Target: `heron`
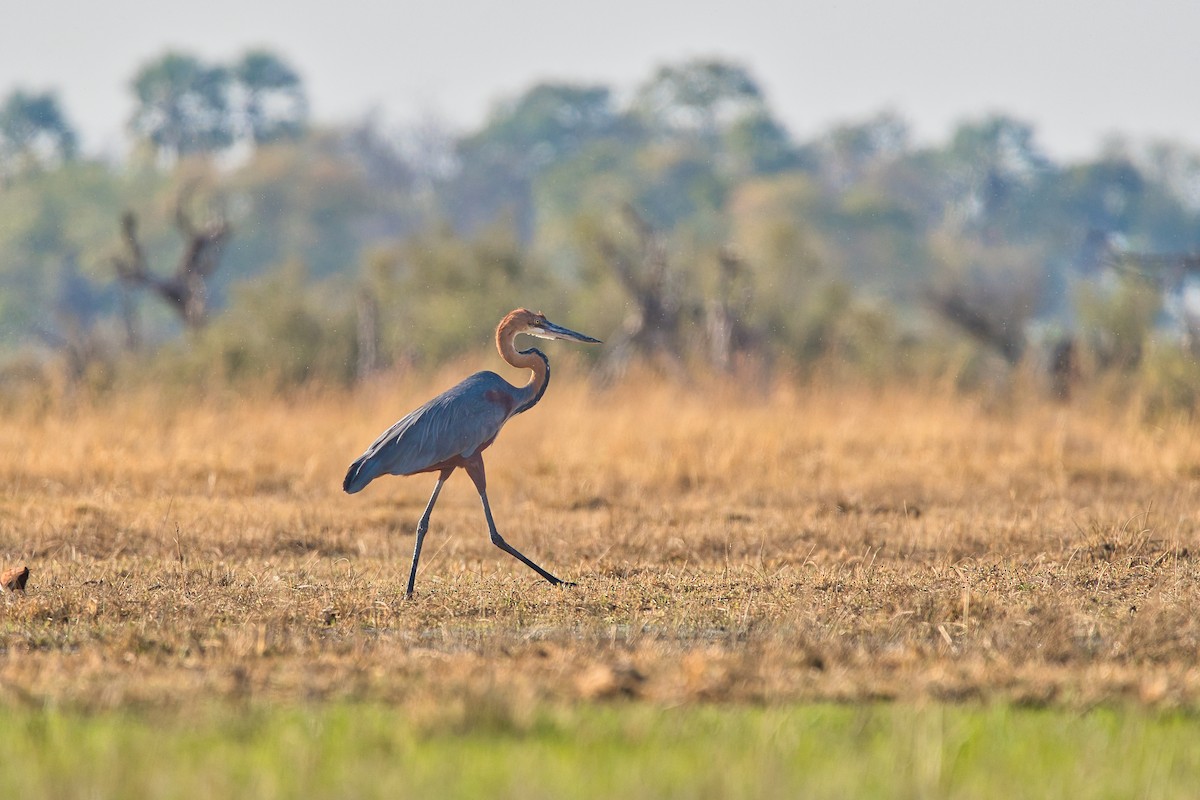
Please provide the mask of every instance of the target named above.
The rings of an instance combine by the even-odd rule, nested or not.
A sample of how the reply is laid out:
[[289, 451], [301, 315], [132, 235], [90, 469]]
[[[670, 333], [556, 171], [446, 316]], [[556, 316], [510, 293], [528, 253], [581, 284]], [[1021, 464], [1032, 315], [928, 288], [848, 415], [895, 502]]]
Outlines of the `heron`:
[[439, 475], [416, 529], [416, 539], [405, 597], [412, 598], [421, 550], [434, 506], [444, 484], [456, 468], [463, 467], [479, 492], [491, 542], [535, 571], [552, 585], [571, 585], [551, 574], [508, 543], [498, 531], [489, 505], [482, 452], [493, 443], [504, 424], [512, 417], [533, 408], [542, 398], [550, 380], [549, 358], [538, 349], [516, 350], [515, 337], [525, 334], [544, 339], [600, 344], [599, 340], [552, 323], [541, 313], [522, 308], [508, 313], [497, 327], [495, 339], [500, 356], [511, 366], [532, 371], [529, 381], [518, 388], [491, 371], [477, 372], [400, 419], [376, 439], [349, 468], [342, 487], [349, 494], [357, 493], [380, 475], [408, 476], [432, 471]]

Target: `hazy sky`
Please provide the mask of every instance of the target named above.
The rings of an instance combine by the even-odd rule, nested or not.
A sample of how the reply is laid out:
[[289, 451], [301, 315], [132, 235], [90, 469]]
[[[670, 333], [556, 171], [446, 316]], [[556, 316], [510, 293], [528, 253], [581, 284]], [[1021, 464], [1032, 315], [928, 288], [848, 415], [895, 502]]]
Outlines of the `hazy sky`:
[[121, 150], [132, 103], [128, 83], [139, 65], [173, 47], [213, 60], [231, 60], [253, 45], [276, 50], [302, 73], [317, 121], [344, 121], [376, 107], [388, 123], [402, 123], [433, 114], [461, 128], [481, 122], [492, 103], [546, 79], [602, 83], [628, 91], [663, 63], [698, 56], [717, 56], [745, 63], [764, 85], [772, 105], [795, 135], [805, 137], [838, 122], [864, 117], [886, 108], [903, 114], [922, 140], [939, 140], [961, 119], [1000, 109], [1036, 124], [1041, 144], [1058, 158], [1089, 157], [1114, 132], [1140, 141], [1170, 137], [1200, 150], [1200, 0], [926, 0], [860, 0], [809, 2], [750, 0], [606, 0], [602, 3], [565, 0], [449, 0], [428, 3], [333, 0], [165, 2], [161, 0], [15, 0], [5, 4], [0, 31], [0, 97], [16, 87], [58, 90], [68, 115], [83, 132], [85, 149]]

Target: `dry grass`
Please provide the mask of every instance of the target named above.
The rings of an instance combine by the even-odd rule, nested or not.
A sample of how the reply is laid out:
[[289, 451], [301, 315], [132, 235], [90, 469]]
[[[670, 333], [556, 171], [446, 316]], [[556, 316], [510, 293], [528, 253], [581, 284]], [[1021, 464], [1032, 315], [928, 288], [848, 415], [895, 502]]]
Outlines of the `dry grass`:
[[593, 394], [558, 377], [541, 407], [513, 421], [489, 453], [490, 490], [498, 525], [512, 543], [578, 588], [557, 590], [492, 546], [470, 480], [456, 474], [435, 512], [413, 601], [402, 598], [416, 523], [432, 486], [432, 478], [382, 479], [354, 498], [339, 491], [344, 468], [379, 431], [436, 387], [380, 386], [351, 395], [321, 395], [295, 401], [226, 399], [183, 405], [136, 400], [0, 422], [0, 567], [29, 563], [28, 594], [0, 597], [0, 703], [55, 702], [92, 708], [184, 706], [213, 699], [255, 702], [362, 699], [400, 704], [417, 720], [519, 714], [536, 703], [631, 697], [659, 702], [971, 698], [1075, 706], [1118, 700], [1165, 707], [1200, 705], [1197, 493], [1200, 488], [1200, 438], [1190, 422], [1148, 426], [1128, 414], [1018, 403], [999, 410], [929, 391], [780, 388], [764, 399], [663, 387]]

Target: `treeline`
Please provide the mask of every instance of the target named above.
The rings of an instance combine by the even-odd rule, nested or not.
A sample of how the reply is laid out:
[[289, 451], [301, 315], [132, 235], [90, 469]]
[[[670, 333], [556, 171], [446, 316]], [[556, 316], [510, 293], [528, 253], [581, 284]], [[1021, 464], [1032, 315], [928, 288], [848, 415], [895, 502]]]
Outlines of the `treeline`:
[[110, 383], [124, 370], [151, 369], [164, 378], [270, 376], [287, 385], [317, 379], [350, 382], [391, 365], [429, 363], [481, 345], [498, 316], [515, 305], [540, 306], [609, 341], [597, 373], [611, 376], [638, 359], [681, 377], [701, 364], [762, 375], [781, 363], [799, 367], [823, 361], [881, 376], [949, 370], [968, 382], [981, 363], [1046, 363], [1061, 395], [1077, 374], [1164, 372], [1175, 405], [1190, 403], [1200, 384], [1194, 368], [1198, 321], [1188, 285], [1200, 246], [1200, 153], [1168, 142], [1136, 146], [1115, 141], [1090, 160], [1059, 164], [1040, 148], [1033, 126], [1001, 114], [963, 122], [937, 145], [917, 144], [901, 116], [886, 112], [799, 140], [779, 122], [755, 77], [735, 62], [696, 60], [663, 66], [630, 92], [603, 85], [540, 84], [496, 106], [479, 130], [458, 133], [430, 120], [391, 130], [369, 116], [345, 128], [314, 123], [299, 74], [276, 54], [256, 50], [225, 66], [170, 52], [132, 76], [131, 154], [118, 164], [80, 153], [77, 135], [54, 94], [14, 88], [0, 109], [0, 342], [26, 375], [32, 362], [66, 364], [70, 380]]

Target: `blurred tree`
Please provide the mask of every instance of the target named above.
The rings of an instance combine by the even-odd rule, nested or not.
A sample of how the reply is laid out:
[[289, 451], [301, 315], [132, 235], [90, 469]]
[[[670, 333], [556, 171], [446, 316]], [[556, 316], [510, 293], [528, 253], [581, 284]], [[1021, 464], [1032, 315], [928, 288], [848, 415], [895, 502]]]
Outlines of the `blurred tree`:
[[460, 153], [464, 159], [479, 157], [486, 159], [514, 158], [516, 171], [530, 175], [579, 151], [582, 146], [613, 131], [618, 121], [612, 105], [610, 89], [604, 87], [561, 84], [541, 84], [523, 94], [512, 103], [501, 107], [480, 132], [465, 138], [460, 144]]
[[1019, 214], [1026, 208], [1039, 178], [1050, 169], [1051, 163], [1036, 144], [1033, 128], [1027, 123], [1002, 115], [994, 115], [977, 122], [964, 123], [957, 128], [944, 152], [943, 162], [951, 193], [949, 209], [959, 223], [995, 241], [1016, 235], [1021, 229]]
[[69, 161], [76, 156], [77, 135], [67, 120], [54, 93], [33, 94], [19, 89], [12, 92], [0, 107], [0, 174], [11, 174], [31, 165]]
[[458, 166], [456, 150], [457, 136], [446, 122], [434, 116], [427, 116], [422, 119], [404, 126], [397, 131], [391, 141], [403, 160], [413, 183], [413, 187], [424, 196], [431, 197], [453, 176]]
[[[0, 192], [0, 280], [0, 351], [50, 320], [65, 266], [74, 264], [76, 254], [81, 272], [105, 286], [111, 273], [98, 257], [111, 240], [111, 207], [120, 205], [123, 188], [148, 185], [119, 175], [109, 166], [77, 158], [51, 170], [31, 170], [14, 177]], [[114, 294], [95, 299], [99, 307], [110, 307]]]
[[[461, 136], [437, 124], [392, 131], [370, 116], [349, 127], [310, 127], [300, 76], [278, 56], [259, 49], [218, 67], [172, 52], [144, 66], [133, 83], [139, 102], [131, 126], [172, 170], [138, 169], [74, 158], [74, 134], [49, 96], [23, 94], [0, 106], [0, 170], [9, 169], [0, 199], [0, 346], [10, 346], [51, 317], [62, 288], [87, 279], [106, 290], [75, 294], [98, 328], [111, 330], [117, 293], [111, 288], [113, 208], [139, 208], [134, 235], [149, 265], [180, 263], [194, 237], [178, 235], [176, 199], [190, 180], [219, 181], [238, 234], [221, 250], [222, 266], [205, 284], [205, 307], [215, 311], [233, 297], [239, 309], [238, 326], [225, 327], [226, 312], [190, 341], [196, 350], [218, 325], [228, 334], [221, 356], [253, 373], [273, 355], [266, 339], [244, 352], [233, 341], [255, 327], [257, 306], [283, 290], [304, 295], [271, 319], [271, 327], [303, 339], [287, 381], [344, 356], [340, 374], [454, 354], [487, 338], [496, 317], [516, 304], [573, 304], [584, 330], [612, 331], [623, 324], [647, 341], [658, 318], [684, 360], [706, 351], [717, 364], [734, 365], [758, 332], [766, 352], [803, 364], [836, 361], [874, 370], [907, 341], [936, 341], [947, 328], [927, 325], [931, 303], [962, 330], [1018, 359], [1025, 330], [1042, 331], [1049, 316], [1075, 337], [1082, 363], [1134, 364], [1144, 357], [1103, 332], [1144, 328], [1147, 342], [1166, 318], [1138, 293], [1105, 294], [1114, 274], [1071, 275], [1088, 231], [1097, 230], [1128, 254], [1194, 254], [1200, 247], [1200, 156], [1179, 145], [1145, 150], [1111, 145], [1099, 157], [1059, 166], [1041, 153], [1033, 127], [1003, 114], [966, 121], [945, 141], [915, 149], [903, 119], [887, 112], [796, 141], [777, 119], [753, 76], [737, 63], [699, 58], [655, 70], [628, 99], [605, 86], [545, 82], [498, 106], [482, 126]], [[147, 338], [161, 345], [181, 327], [166, 303], [146, 304]], [[239, 288], [279, 264], [290, 264], [262, 293]], [[235, 161], [179, 158], [241, 144]], [[49, 169], [10, 170], [22, 151]], [[359, 294], [350, 283], [362, 263], [371, 263]], [[1072, 304], [1073, 281], [1096, 295]], [[67, 274], [70, 253], [79, 253], [78, 274]]]
[[713, 369], [729, 374], [735, 373], [741, 357], [759, 358], [765, 371], [768, 366], [766, 340], [756, 314], [753, 277], [747, 264], [733, 247], [726, 246], [719, 249], [717, 256], [718, 270], [715, 290], [706, 302], [705, 315], [709, 363]]
[[105, 292], [80, 273], [76, 253], [67, 253], [57, 277], [58, 284], [52, 303], [51, 313], [35, 327], [35, 334], [46, 344], [60, 354], [66, 388], [73, 389], [90, 373], [96, 373], [96, 377], [108, 372], [111, 365], [111, 347], [98, 323], [99, 317], [98, 310], [102, 305]]
[[813, 177], [801, 174], [790, 175], [746, 181], [735, 190], [728, 206], [732, 241], [744, 259], [755, 266], [760, 278], [760, 292], [780, 300], [785, 310], [797, 297], [791, 293], [822, 270], [822, 263], [829, 255], [818, 251], [824, 248], [816, 224], [824, 214], [823, 207], [825, 201]]
[[1110, 157], [1101, 160], [1075, 165], [1066, 169], [1054, 187], [1054, 197], [1066, 213], [1075, 218], [1084, 230], [1130, 231], [1137, 217], [1138, 206], [1147, 189], [1146, 181], [1135, 165], [1125, 157]]
[[[173, 274], [164, 278], [149, 269], [145, 252], [138, 235], [136, 218], [132, 211], [125, 211], [121, 220], [124, 253], [111, 259], [119, 281], [129, 288], [146, 288], [153, 292], [174, 311], [188, 328], [197, 329], [206, 324], [209, 307], [209, 291], [207, 283], [220, 265], [223, 251], [233, 229], [223, 213], [212, 214], [204, 224], [197, 225], [187, 210], [190, 188], [180, 194], [175, 207], [175, 224], [185, 242], [185, 247]], [[132, 345], [137, 341], [136, 333], [129, 338]], [[127, 326], [132, 332], [134, 326], [129, 319]]]
[[820, 164], [822, 177], [831, 188], [841, 190], [866, 179], [871, 171], [893, 162], [909, 149], [909, 126], [902, 118], [891, 112], [884, 112], [862, 122], [839, 125], [817, 140], [813, 159]]
[[1080, 332], [1099, 368], [1129, 371], [1140, 366], [1154, 327], [1154, 322], [1162, 307], [1162, 295], [1157, 286], [1137, 276], [1124, 276], [1116, 280], [1103, 283], [1083, 283], [1077, 288], [1076, 301]]
[[[377, 348], [374, 364], [446, 359], [488, 340], [496, 322], [516, 304], [535, 308], [559, 305], [560, 285], [521, 245], [510, 229], [497, 224], [469, 238], [458, 235], [446, 224], [419, 232], [401, 243], [378, 248], [366, 256], [362, 279], [368, 299], [357, 298], [358, 313], [371, 315], [373, 305], [388, 310], [376, 321], [369, 346]], [[370, 328], [369, 321], [359, 318], [359, 325]]]
[[741, 175], [775, 174], [807, 166], [803, 153], [796, 147], [785, 128], [768, 113], [760, 112], [744, 116], [732, 123], [723, 135], [723, 146], [733, 162], [734, 170]]
[[384, 132], [379, 116], [373, 113], [334, 133], [329, 142], [339, 155], [356, 164], [361, 170], [368, 185], [388, 189], [404, 191], [411, 189], [418, 179], [416, 168], [410, 164], [398, 145]]
[[258, 146], [283, 139], [294, 139], [302, 134], [307, 124], [308, 110], [307, 99], [299, 75], [280, 57], [266, 50], [251, 50], [244, 55], [231, 69], [236, 98], [235, 109], [237, 135]]
[[745, 67], [734, 63], [713, 59], [695, 59], [676, 65], [667, 65], [658, 69], [651, 79], [638, 89], [633, 101], [633, 112], [655, 131], [672, 134], [689, 133], [713, 140], [735, 123], [748, 117], [762, 117], [767, 114], [767, 106], [761, 88]]
[[[851, 351], [871, 347], [863, 341], [850, 348], [858, 322], [858, 312], [845, 274], [858, 265], [847, 262], [847, 254], [839, 246], [850, 246], [845, 238], [862, 232], [829, 236], [829, 221], [838, 217], [838, 197], [830, 198], [823, 190], [815, 176], [796, 172], [744, 182], [735, 189], [727, 207], [731, 226], [731, 241], [746, 267], [744, 279], [754, 302], [745, 312], [749, 323], [762, 333], [765, 340], [762, 350], [783, 354], [800, 363], [810, 362], [837, 348], [848, 358]], [[847, 231], [855, 231], [857, 223], [842, 223]]]
[[586, 237], [583, 246], [588, 249], [597, 268], [614, 278], [626, 295], [626, 316], [616, 334], [610, 339], [603, 356], [602, 379], [611, 380], [625, 372], [634, 356], [642, 358], [677, 378], [684, 378], [687, 353], [686, 333], [702, 319], [702, 307], [693, 297], [694, 287], [689, 285], [689, 274], [672, 261], [666, 237], [645, 220], [633, 206], [625, 205], [619, 219], [604, 222], [592, 221], [579, 229]]
[[301, 261], [289, 261], [265, 271], [252, 281], [242, 281], [233, 285], [228, 309], [194, 339], [190, 353], [182, 355], [185, 362], [193, 358], [194, 367], [216, 366], [228, 382], [272, 383], [279, 389], [315, 382], [329, 381], [349, 385], [355, 377], [353, 307], [346, 301], [345, 282], [332, 284], [313, 281]]
[[978, 341], [993, 348], [1010, 364], [1017, 364], [1025, 353], [1028, 342], [1028, 326], [1038, 308], [1042, 291], [1037, 254], [1020, 247], [986, 246], [976, 241], [944, 235], [936, 239], [935, 254], [942, 268], [928, 291], [928, 301], [941, 317]]
[[532, 184], [545, 171], [577, 154], [591, 143], [619, 132], [621, 122], [613, 109], [610, 90], [604, 87], [561, 84], [541, 84], [496, 110], [481, 130], [460, 140], [457, 148], [458, 172], [446, 187], [445, 202], [449, 216], [465, 231], [474, 231], [507, 217], [514, 223], [522, 239], [529, 239], [533, 229]]
[[731, 191], [740, 182], [757, 175], [779, 175], [808, 166], [803, 150], [797, 147], [782, 124], [775, 118], [757, 81], [743, 65], [716, 59], [696, 59], [662, 66], [635, 93], [626, 116], [638, 124], [639, 135], [625, 162], [626, 181], [629, 186], [625, 199], [638, 209], [655, 229], [666, 232], [684, 225], [710, 249], [720, 247], [728, 233], [722, 218]]
[[191, 154], [218, 151], [232, 144], [234, 133], [229, 106], [230, 71], [223, 67], [206, 65], [191, 55], [169, 52], [139, 69], [132, 83], [138, 105], [129, 124], [134, 134], [149, 142], [160, 156], [175, 159]]
[[223, 278], [248, 278], [271, 265], [302, 259], [312, 278], [323, 279], [334, 273], [352, 271], [364, 251], [381, 240], [401, 236], [413, 228], [408, 194], [373, 184], [378, 177], [368, 170], [379, 165], [348, 143], [346, 130], [315, 130], [298, 140], [260, 149], [234, 172], [223, 179], [223, 191], [228, 193], [231, 210], [240, 221], [237, 238], [231, 242], [227, 257], [229, 269], [222, 268], [214, 288], [223, 289]]
[[707, 149], [687, 144], [661, 144], [644, 147], [635, 153], [631, 186], [633, 192], [632, 203], [652, 227], [664, 231], [687, 227], [709, 239], [709, 244], [717, 245], [726, 233], [717, 222], [726, 201], [729, 185], [726, 175], [722, 174]]
[[1200, 154], [1178, 142], [1156, 141], [1145, 147], [1139, 161], [1140, 169], [1152, 183], [1157, 184], [1168, 191], [1184, 208], [1192, 212], [1200, 211]]

